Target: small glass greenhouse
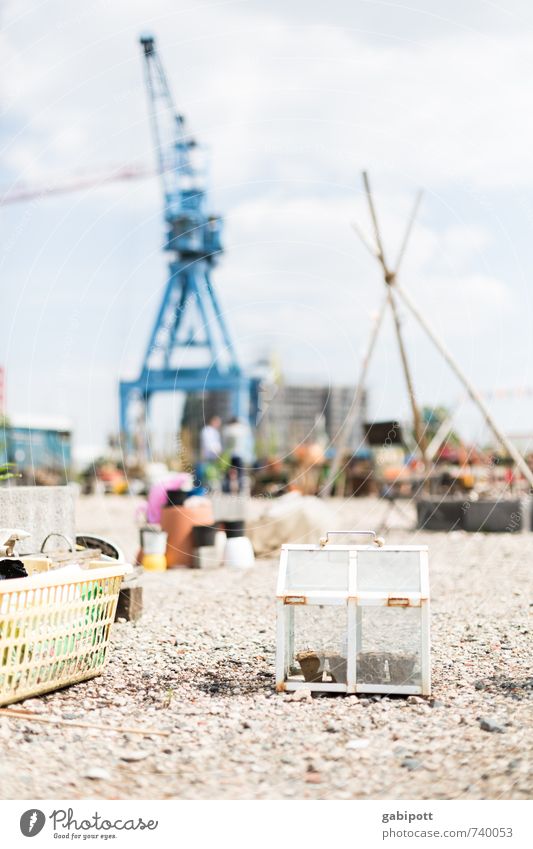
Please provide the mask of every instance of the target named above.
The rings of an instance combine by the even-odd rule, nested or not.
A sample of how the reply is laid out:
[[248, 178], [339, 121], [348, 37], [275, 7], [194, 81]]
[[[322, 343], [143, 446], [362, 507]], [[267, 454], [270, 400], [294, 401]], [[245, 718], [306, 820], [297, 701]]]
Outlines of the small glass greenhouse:
[[[426, 546], [387, 546], [372, 532], [331, 532], [316, 545], [282, 545], [277, 592], [277, 631], [276, 686], [278, 691], [306, 690], [351, 693], [430, 694], [430, 644], [428, 556]], [[333, 534], [373, 536], [370, 545], [330, 544]]]

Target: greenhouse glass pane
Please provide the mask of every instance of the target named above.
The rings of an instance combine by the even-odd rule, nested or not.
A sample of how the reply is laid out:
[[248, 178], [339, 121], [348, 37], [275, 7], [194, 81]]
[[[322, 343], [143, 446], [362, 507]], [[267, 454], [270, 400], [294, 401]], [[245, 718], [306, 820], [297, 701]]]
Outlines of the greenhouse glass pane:
[[394, 591], [420, 592], [420, 551], [383, 551], [377, 550], [357, 551], [357, 591], [373, 591], [396, 592]]
[[303, 605], [293, 607], [292, 624], [289, 628], [288, 643], [289, 648], [288, 657], [289, 681], [298, 681], [310, 683], [332, 682], [337, 683], [346, 683], [347, 651], [347, 605]]
[[325, 549], [312, 551], [306, 550], [288, 550], [287, 558], [286, 588], [292, 590], [348, 590], [348, 574], [349, 550], [334, 551]]
[[379, 606], [357, 607], [358, 634], [357, 649], [357, 684], [382, 684], [415, 686], [421, 683], [420, 669], [421, 657], [421, 607], [396, 608]]

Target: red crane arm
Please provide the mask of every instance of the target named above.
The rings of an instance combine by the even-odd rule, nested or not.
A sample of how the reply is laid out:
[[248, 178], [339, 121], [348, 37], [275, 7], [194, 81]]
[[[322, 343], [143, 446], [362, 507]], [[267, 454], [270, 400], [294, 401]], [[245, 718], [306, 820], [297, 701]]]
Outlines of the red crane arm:
[[83, 177], [72, 178], [64, 182], [53, 184], [46, 184], [40, 187], [21, 185], [0, 192], [0, 206], [19, 202], [38, 201], [50, 196], [77, 191], [87, 188], [91, 188], [119, 181], [138, 179], [156, 176], [156, 172], [152, 169], [141, 165], [134, 164], [129, 166], [123, 166], [98, 176], [90, 175]]

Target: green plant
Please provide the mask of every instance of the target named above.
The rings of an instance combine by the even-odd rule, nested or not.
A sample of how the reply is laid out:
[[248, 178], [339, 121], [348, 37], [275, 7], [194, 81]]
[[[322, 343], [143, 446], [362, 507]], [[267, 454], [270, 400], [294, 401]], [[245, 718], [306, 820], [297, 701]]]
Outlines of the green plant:
[[0, 481], [4, 481], [13, 478], [18, 478], [22, 477], [22, 475], [11, 470], [15, 468], [15, 464], [9, 462], [0, 465]]

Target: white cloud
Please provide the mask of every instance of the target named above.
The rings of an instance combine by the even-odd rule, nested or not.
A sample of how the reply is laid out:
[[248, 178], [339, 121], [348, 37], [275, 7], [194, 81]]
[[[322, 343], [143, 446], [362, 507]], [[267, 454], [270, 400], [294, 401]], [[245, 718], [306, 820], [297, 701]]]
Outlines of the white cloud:
[[[403, 38], [396, 44], [371, 42], [363, 33], [342, 26], [342, 9], [336, 27], [299, 24], [265, 7], [246, 17], [234, 3], [172, 9], [167, 3], [97, 3], [77, 8], [63, 2], [50, 2], [40, 7], [30, 3], [31, 14], [6, 27], [3, 77], [17, 92], [16, 110], [27, 116], [26, 132], [48, 133], [57, 158], [77, 162], [83, 154], [95, 156], [104, 143], [119, 160], [139, 151], [134, 140], [140, 130], [144, 145], [148, 140], [139, 53], [134, 38], [147, 23], [160, 32], [163, 54], [181, 107], [192, 117], [192, 125], [216, 152], [215, 174], [219, 184], [268, 180], [330, 181], [348, 187], [361, 163], [408, 183], [427, 182], [434, 188], [450, 180], [466, 183], [474, 191], [531, 181], [529, 137], [531, 133], [529, 80], [533, 73], [532, 39], [529, 32], [485, 35], [471, 31], [414, 45]], [[36, 24], [47, 19], [46, 38]]]

